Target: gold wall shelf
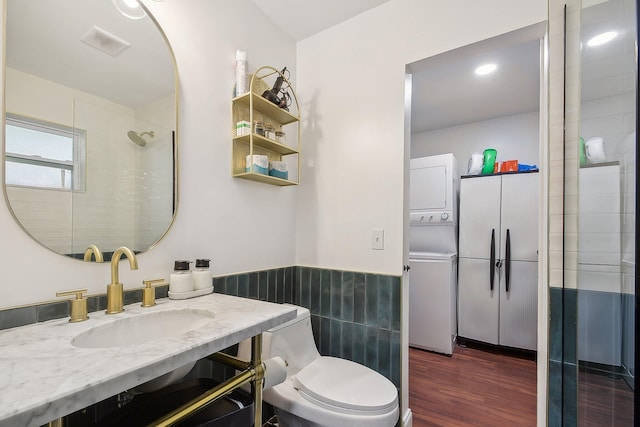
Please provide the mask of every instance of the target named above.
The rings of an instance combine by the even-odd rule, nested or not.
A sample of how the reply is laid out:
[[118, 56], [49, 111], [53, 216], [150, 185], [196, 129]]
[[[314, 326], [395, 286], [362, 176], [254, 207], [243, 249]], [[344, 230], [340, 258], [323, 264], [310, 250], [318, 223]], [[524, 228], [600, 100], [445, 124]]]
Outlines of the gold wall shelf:
[[[290, 186], [299, 184], [300, 164], [300, 122], [298, 101], [295, 93], [289, 81], [281, 72], [270, 66], [265, 66], [260, 68], [251, 76], [249, 92], [234, 98], [232, 102], [232, 176], [238, 178], [279, 186]], [[288, 180], [260, 173], [254, 169], [253, 161], [248, 168], [245, 158], [249, 155], [262, 155], [267, 156], [270, 162], [277, 161], [287, 161], [288, 175]], [[291, 97], [290, 112], [262, 97], [262, 93], [270, 88], [265, 79], [275, 79], [279, 77], [283, 78], [283, 87], [286, 87]], [[261, 135], [255, 132], [254, 125], [258, 121], [273, 126], [275, 130], [285, 131], [287, 143], [281, 143]], [[236, 124], [240, 121], [248, 121], [251, 125], [250, 132], [242, 135], [237, 135]]]

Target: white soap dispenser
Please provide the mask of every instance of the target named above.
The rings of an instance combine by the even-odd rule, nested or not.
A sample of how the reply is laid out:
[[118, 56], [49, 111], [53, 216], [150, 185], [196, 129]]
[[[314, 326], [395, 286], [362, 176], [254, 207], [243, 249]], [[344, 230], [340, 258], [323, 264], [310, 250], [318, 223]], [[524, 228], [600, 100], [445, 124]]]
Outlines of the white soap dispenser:
[[174, 293], [179, 293], [190, 292], [194, 290], [194, 283], [192, 273], [189, 268], [190, 261], [182, 260], [178, 260], [174, 262], [174, 271], [170, 274], [169, 292]]
[[194, 290], [208, 289], [212, 288], [212, 274], [209, 268], [210, 259], [196, 259], [195, 268], [192, 273], [194, 282]]

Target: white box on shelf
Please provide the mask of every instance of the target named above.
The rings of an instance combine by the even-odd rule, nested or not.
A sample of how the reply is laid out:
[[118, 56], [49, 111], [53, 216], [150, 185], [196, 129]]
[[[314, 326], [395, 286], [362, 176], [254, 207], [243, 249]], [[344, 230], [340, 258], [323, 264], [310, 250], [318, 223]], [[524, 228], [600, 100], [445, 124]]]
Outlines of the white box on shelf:
[[251, 124], [249, 121], [243, 120], [242, 121], [238, 121], [236, 124], [236, 136], [250, 135], [251, 131]]
[[[253, 172], [265, 175], [268, 175], [268, 171], [269, 161], [268, 157], [264, 155], [253, 155]], [[245, 172], [251, 172], [251, 166], [250, 155], [246, 155], [246, 161]]]
[[287, 162], [281, 161], [269, 161], [269, 170], [268, 172], [270, 176], [272, 176], [283, 179], [288, 179], [288, 175]]

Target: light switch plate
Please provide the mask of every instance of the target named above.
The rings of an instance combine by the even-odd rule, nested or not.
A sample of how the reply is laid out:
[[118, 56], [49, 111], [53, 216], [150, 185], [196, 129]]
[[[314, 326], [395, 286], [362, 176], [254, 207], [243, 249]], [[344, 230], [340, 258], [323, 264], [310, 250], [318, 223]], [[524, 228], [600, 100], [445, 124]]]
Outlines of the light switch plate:
[[384, 230], [382, 229], [374, 229], [372, 230], [371, 241], [371, 246], [373, 250], [383, 250], [384, 248]]

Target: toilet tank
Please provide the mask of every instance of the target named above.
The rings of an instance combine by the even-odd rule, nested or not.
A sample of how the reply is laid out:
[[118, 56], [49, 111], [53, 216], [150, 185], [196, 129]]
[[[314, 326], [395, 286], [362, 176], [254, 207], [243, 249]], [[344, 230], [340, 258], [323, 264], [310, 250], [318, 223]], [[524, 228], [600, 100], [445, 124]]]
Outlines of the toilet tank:
[[[279, 356], [283, 358], [287, 367], [287, 377], [296, 373], [314, 360], [320, 357], [314, 341], [309, 310], [305, 308], [296, 306], [291, 306], [297, 308], [297, 318], [278, 326], [263, 332], [263, 343], [262, 360], [272, 357]], [[238, 353], [238, 357], [243, 360], [250, 360], [251, 352], [251, 340], [247, 339], [239, 344]]]

